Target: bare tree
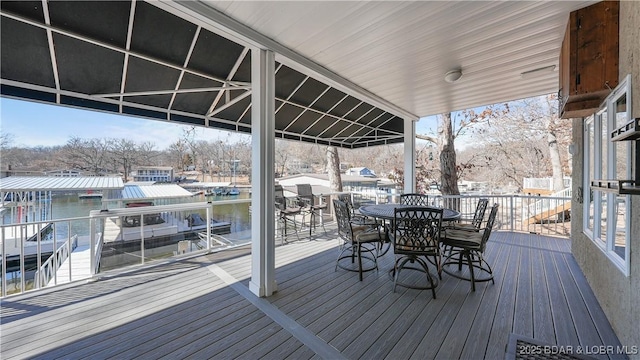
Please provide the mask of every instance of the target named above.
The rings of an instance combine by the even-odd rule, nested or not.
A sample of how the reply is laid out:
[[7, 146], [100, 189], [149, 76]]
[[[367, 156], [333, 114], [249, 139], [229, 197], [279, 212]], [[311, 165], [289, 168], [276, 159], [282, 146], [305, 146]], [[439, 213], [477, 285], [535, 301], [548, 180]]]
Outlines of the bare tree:
[[451, 119], [451, 113], [442, 114], [442, 125], [439, 140], [440, 159], [441, 169], [441, 181], [440, 190], [443, 194], [450, 195], [459, 195], [458, 179], [455, 144], [454, 145], [455, 137], [453, 131], [453, 127]]
[[197, 166], [197, 158], [198, 146], [197, 142], [195, 138], [197, 130], [195, 126], [190, 126], [192, 127], [182, 129], [182, 139], [181, 139], [186, 146], [189, 151], [189, 165]]
[[197, 154], [196, 159], [199, 159], [200, 163], [200, 168], [202, 172], [202, 182], [206, 181], [205, 177], [208, 171], [211, 177], [211, 172], [213, 167], [212, 164], [213, 160], [211, 159], [212, 155], [216, 153], [215, 144], [204, 140], [201, 140], [195, 143], [195, 150]]
[[439, 115], [439, 124], [437, 137], [428, 135], [418, 134], [415, 136], [419, 139], [425, 140], [437, 145], [440, 163], [440, 189], [443, 194], [448, 195], [459, 195], [459, 191], [457, 183], [461, 172], [473, 165], [467, 163], [459, 165], [457, 163], [455, 144], [455, 140], [468, 132], [471, 128], [480, 124], [487, 123], [494, 119], [501, 117], [508, 109], [495, 105], [486, 107], [483, 111], [478, 113], [473, 110], [465, 110], [457, 113], [457, 119], [452, 118], [451, 112]]
[[155, 163], [160, 155], [160, 153], [155, 149], [156, 145], [152, 142], [149, 141], [138, 144], [139, 158], [138, 160], [140, 165], [159, 165]]
[[78, 137], [72, 136], [67, 142], [63, 149], [64, 158], [63, 161], [69, 167], [89, 171], [95, 175], [99, 175], [104, 171], [108, 155], [108, 142], [104, 139], [100, 139], [96, 138], [92, 139], [83, 139]]
[[122, 138], [120, 139], [110, 139], [107, 141], [108, 145], [108, 151], [114, 163], [118, 164], [123, 170], [124, 181], [127, 182], [129, 174], [131, 171], [131, 167], [137, 164], [139, 156], [138, 153], [138, 148], [132, 140]]
[[563, 189], [563, 176], [569, 169], [568, 162], [562, 159], [560, 148], [569, 148], [571, 124], [558, 118], [555, 103], [555, 95], [550, 95], [509, 103], [508, 110], [500, 119], [485, 124], [476, 128], [474, 138], [480, 148], [476, 151], [484, 155], [475, 161], [476, 167], [473, 172], [486, 180], [504, 184], [508, 181], [517, 185], [520, 191], [522, 187], [522, 180], [526, 177], [542, 177], [551, 175], [554, 180], [554, 189], [558, 191]]
[[171, 159], [173, 166], [183, 171], [187, 163], [186, 159], [188, 158], [188, 148], [182, 139], [180, 139], [173, 143], [168, 147], [167, 151]]
[[10, 148], [14, 141], [14, 135], [10, 133], [3, 132], [1, 133], [0, 134], [0, 149], [3, 150]]
[[11, 163], [11, 154], [12, 146], [14, 139], [14, 135], [10, 133], [2, 132], [0, 134], [0, 163], [2, 167], [8, 167]]
[[118, 165], [113, 169], [116, 170], [123, 169], [124, 181], [128, 181], [128, 177], [134, 166], [141, 165], [151, 165], [150, 161], [153, 156], [155, 144], [148, 142], [137, 144], [133, 141], [128, 139], [121, 138], [119, 139], [108, 139], [108, 152], [113, 163]]
[[299, 147], [295, 145], [300, 145], [292, 141], [282, 140], [276, 140], [275, 147], [275, 170], [278, 176], [280, 177], [294, 173], [298, 169], [293, 166], [293, 164], [296, 160], [296, 155], [305, 154], [305, 151], [301, 151]]
[[327, 146], [326, 150], [327, 160], [327, 168], [331, 190], [335, 192], [343, 192], [340, 169], [340, 159], [338, 153], [337, 148], [333, 146]]

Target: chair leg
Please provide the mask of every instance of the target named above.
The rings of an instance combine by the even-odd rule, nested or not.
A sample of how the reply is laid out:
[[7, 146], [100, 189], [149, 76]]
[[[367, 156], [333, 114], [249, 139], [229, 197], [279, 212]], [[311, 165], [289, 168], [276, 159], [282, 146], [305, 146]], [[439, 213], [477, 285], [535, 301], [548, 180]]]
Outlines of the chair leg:
[[471, 258], [470, 252], [466, 252], [466, 256], [469, 268], [471, 281], [472, 291], [476, 292], [475, 291], [475, 273], [473, 264]]
[[436, 266], [439, 279], [442, 280], [442, 262], [438, 255], [434, 255], [434, 263]]
[[479, 253], [478, 256], [480, 268], [484, 268], [483, 263], [486, 265], [486, 269], [485, 272], [486, 272], [491, 276], [491, 280], [494, 285], [495, 283], [491, 266], [489, 264], [483, 257], [481, 253]]
[[289, 222], [293, 225], [295, 236], [296, 234], [297, 240], [300, 240], [299, 235], [297, 229], [297, 225], [295, 219], [295, 215], [292, 219], [287, 217], [288, 216], [284, 215], [280, 217], [281, 222], [284, 229], [281, 233], [282, 239], [282, 243], [284, 243], [285, 239], [287, 236], [287, 230]]
[[362, 263], [362, 257], [361, 250], [362, 244], [358, 242], [357, 247], [358, 266], [359, 274], [359, 280], [361, 281], [363, 280]]

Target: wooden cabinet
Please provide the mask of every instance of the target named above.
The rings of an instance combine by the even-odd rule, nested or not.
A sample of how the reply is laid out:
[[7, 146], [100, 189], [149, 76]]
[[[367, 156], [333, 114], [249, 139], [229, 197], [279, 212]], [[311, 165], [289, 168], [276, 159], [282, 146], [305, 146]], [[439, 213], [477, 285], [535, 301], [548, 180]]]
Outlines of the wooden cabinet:
[[619, 1], [605, 1], [574, 11], [570, 15], [561, 49], [559, 74], [560, 78], [560, 112], [562, 118], [572, 118], [589, 116], [595, 112], [606, 97], [618, 84], [619, 30]]

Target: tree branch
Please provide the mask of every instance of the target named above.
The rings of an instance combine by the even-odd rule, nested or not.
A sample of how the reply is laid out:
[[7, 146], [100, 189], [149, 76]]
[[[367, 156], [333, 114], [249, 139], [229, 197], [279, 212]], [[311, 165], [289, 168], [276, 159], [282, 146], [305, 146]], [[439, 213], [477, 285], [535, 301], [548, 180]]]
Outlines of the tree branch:
[[434, 144], [437, 144], [437, 139], [431, 136], [427, 135], [416, 134], [416, 138], [422, 140], [428, 141]]

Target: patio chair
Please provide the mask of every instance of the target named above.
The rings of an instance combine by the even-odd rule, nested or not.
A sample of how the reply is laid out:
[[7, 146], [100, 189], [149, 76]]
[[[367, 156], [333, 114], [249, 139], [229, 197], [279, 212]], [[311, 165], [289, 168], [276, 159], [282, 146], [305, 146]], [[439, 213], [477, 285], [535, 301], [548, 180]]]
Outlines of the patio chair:
[[352, 201], [351, 194], [338, 194], [338, 199], [346, 204], [351, 216], [351, 222], [359, 224], [367, 224], [372, 225], [377, 223], [376, 219], [370, 218], [360, 213], [355, 208]]
[[[383, 235], [380, 231], [380, 227], [378, 223], [369, 225], [358, 224], [351, 222], [351, 214], [345, 202], [335, 199], [333, 202], [336, 219], [338, 226], [338, 234], [343, 243], [340, 253], [336, 262], [335, 271], [339, 267], [348, 271], [357, 271], [359, 274], [359, 280], [363, 281], [363, 272], [378, 270], [376, 253], [378, 244], [382, 241]], [[352, 267], [343, 264], [344, 259], [351, 259], [351, 264], [354, 264], [357, 258], [358, 263], [357, 268]], [[363, 268], [363, 259], [369, 261], [371, 265]]]
[[[433, 298], [436, 298], [435, 289], [439, 283], [430, 272], [427, 262], [431, 262], [435, 266], [440, 278], [440, 250], [439, 246], [443, 212], [443, 208], [419, 207], [405, 207], [394, 209], [394, 222], [392, 236], [393, 247], [396, 258], [394, 266], [391, 272], [394, 280], [393, 293], [397, 285], [415, 289], [431, 289]], [[401, 281], [402, 270], [411, 270], [421, 272], [425, 274], [429, 284], [423, 285]]]
[[328, 209], [326, 203], [320, 204], [316, 204], [314, 195], [310, 184], [297, 184], [298, 197], [306, 204], [302, 211], [306, 211], [309, 215], [309, 235], [311, 236], [312, 231], [316, 226], [316, 218], [319, 217], [320, 219], [320, 223], [326, 234], [326, 228], [324, 227], [324, 223], [321, 218], [321, 211]]
[[[493, 204], [485, 227], [477, 231], [474, 229], [445, 229], [441, 242], [445, 246], [449, 246], [453, 249], [444, 259], [442, 265], [442, 271], [457, 278], [471, 282], [472, 291], [475, 291], [475, 283], [487, 281], [491, 280], [494, 284], [493, 274], [492, 270], [488, 262], [484, 259], [483, 255], [495, 221], [499, 204]], [[465, 258], [469, 272], [468, 277], [462, 270], [462, 265]], [[453, 268], [457, 265], [457, 271]]]
[[424, 207], [429, 206], [428, 197], [429, 196], [425, 194], [412, 193], [408, 194], [404, 194], [400, 195], [400, 204], [404, 205], [415, 206], [422, 206]]
[[287, 201], [284, 195], [284, 191], [282, 185], [275, 185], [275, 201], [274, 201], [277, 212], [278, 223], [282, 224], [282, 229], [281, 234], [283, 241], [286, 236], [288, 224], [292, 224], [297, 238], [299, 239], [297, 228], [297, 224], [295, 220], [295, 216], [302, 214], [302, 207], [300, 202], [296, 199], [297, 206], [292, 207], [288, 206]]
[[483, 198], [478, 201], [473, 217], [470, 219], [460, 219], [460, 221], [446, 228], [461, 229], [469, 229], [479, 231], [482, 225], [488, 204], [488, 199]]
[[[479, 231], [482, 225], [488, 204], [488, 199], [484, 198], [480, 198], [478, 202], [473, 216], [471, 219], [462, 218], [457, 222], [445, 226], [445, 229], [455, 229], [468, 230]], [[448, 246], [443, 246], [443, 251], [447, 252], [452, 248]]]

